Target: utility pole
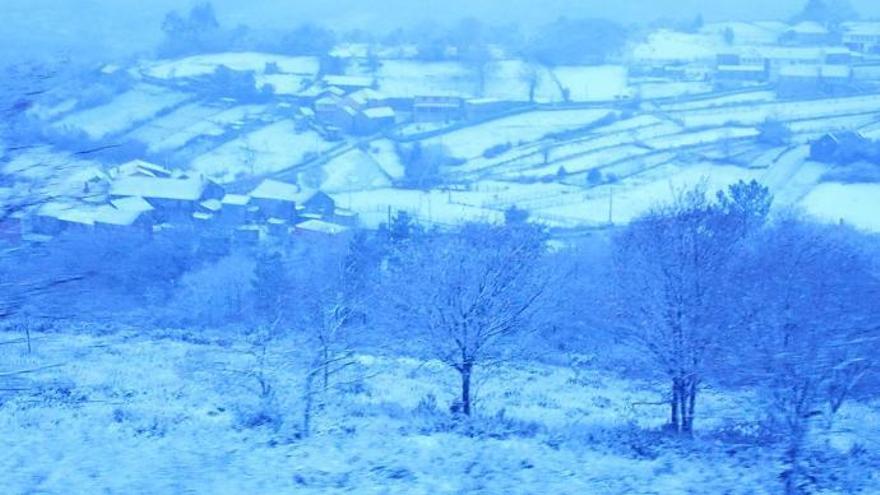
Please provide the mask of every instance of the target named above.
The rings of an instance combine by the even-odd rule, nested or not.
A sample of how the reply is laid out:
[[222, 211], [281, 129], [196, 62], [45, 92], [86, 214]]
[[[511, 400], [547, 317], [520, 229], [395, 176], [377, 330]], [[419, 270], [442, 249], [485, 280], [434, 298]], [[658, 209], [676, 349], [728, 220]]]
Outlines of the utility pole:
[[613, 225], [613, 184], [609, 184], [609, 198], [608, 217], [608, 221], [609, 225]]

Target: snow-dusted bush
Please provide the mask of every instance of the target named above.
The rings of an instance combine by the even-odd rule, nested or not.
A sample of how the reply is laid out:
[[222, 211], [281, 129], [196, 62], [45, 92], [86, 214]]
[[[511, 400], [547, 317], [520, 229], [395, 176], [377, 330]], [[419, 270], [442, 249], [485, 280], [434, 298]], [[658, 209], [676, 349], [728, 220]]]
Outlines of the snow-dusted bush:
[[184, 274], [177, 283], [172, 300], [164, 313], [168, 324], [216, 326], [242, 321], [250, 304], [252, 292], [250, 284], [254, 274], [254, 261], [248, 257], [240, 255], [230, 255], [195, 271]]

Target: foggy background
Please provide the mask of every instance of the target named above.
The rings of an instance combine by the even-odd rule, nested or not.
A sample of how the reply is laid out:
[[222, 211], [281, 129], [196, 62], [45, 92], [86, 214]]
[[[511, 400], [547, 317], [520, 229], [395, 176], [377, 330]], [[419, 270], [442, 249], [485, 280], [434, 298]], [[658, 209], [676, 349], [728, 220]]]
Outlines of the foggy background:
[[[706, 21], [731, 20], [788, 19], [804, 5], [804, 0], [775, 0], [771, 2], [755, 0], [706, 2], [701, 0], [622, 0], [614, 2], [603, 0], [379, 0], [340, 0], [326, 1], [304, 0], [213, 0], [220, 24], [231, 27], [243, 23], [253, 28], [276, 29], [292, 28], [304, 22], [315, 22], [339, 31], [354, 29], [385, 31], [426, 20], [429, 14], [434, 21], [443, 22], [466, 17], [477, 17], [487, 23], [519, 23], [524, 30], [562, 17], [605, 17], [625, 24], [650, 22], [660, 18], [683, 19], [702, 14]], [[138, 1], [130, 0], [0, 0], [0, 57], [18, 59], [65, 51], [80, 53], [84, 48], [103, 58], [124, 56], [154, 48], [161, 38], [160, 23], [169, 10], [187, 11], [197, 1], [163, 0]], [[875, 0], [850, 0], [863, 18], [880, 17], [880, 3]]]

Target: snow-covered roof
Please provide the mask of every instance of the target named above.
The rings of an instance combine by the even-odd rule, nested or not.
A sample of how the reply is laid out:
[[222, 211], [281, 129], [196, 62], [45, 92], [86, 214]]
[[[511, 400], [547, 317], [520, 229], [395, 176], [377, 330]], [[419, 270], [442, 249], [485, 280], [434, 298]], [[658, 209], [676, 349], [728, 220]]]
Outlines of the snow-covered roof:
[[855, 36], [880, 36], [880, 22], [849, 22], [843, 24], [844, 35]]
[[203, 221], [207, 221], [212, 219], [213, 218], [213, 214], [202, 212], [196, 212], [192, 214], [193, 219]]
[[248, 204], [251, 198], [250, 196], [237, 194], [227, 194], [222, 198], [221, 202], [227, 205], [244, 206]]
[[799, 34], [809, 34], [824, 35], [828, 34], [828, 30], [823, 26], [817, 22], [813, 21], [803, 21], [791, 27], [789, 31]]
[[364, 115], [369, 118], [394, 118], [395, 114], [394, 110], [390, 107], [386, 106], [380, 107], [370, 108], [363, 111]]
[[315, 106], [333, 106], [337, 105], [338, 101], [337, 99], [331, 96], [325, 96], [315, 101]]
[[294, 202], [300, 193], [300, 189], [297, 185], [269, 179], [264, 179], [250, 194], [251, 198], [289, 201]]
[[780, 77], [802, 77], [806, 78], [819, 77], [848, 78], [851, 74], [851, 67], [840, 65], [792, 65], [790, 66], [781, 67], [779, 73]]
[[169, 177], [173, 174], [171, 170], [156, 164], [142, 160], [136, 159], [123, 164], [116, 168], [116, 174], [119, 176], [126, 176], [138, 174], [143, 175], [157, 177]]
[[335, 235], [343, 233], [349, 230], [348, 227], [320, 220], [311, 219], [300, 223], [295, 226], [297, 230], [310, 232], [323, 233], [321, 234]]
[[720, 72], [764, 72], [766, 68], [762, 65], [719, 65], [717, 69]]
[[213, 212], [218, 211], [222, 209], [222, 204], [220, 200], [214, 199], [210, 199], [199, 203], [202, 207]]
[[357, 91], [347, 96], [353, 102], [359, 105], [365, 105], [372, 101], [381, 100], [385, 97], [377, 91], [370, 88], [365, 88]]
[[124, 177], [112, 183], [110, 193], [115, 196], [139, 196], [145, 198], [182, 200], [195, 201], [201, 199], [206, 183], [199, 179], [180, 179], [145, 177]]
[[72, 207], [72, 208], [56, 212], [53, 216], [59, 220], [72, 223], [77, 223], [85, 225], [94, 225], [96, 214], [95, 210], [93, 210], [82, 208]]
[[130, 197], [125, 197], [112, 200], [111, 204], [115, 209], [119, 210], [135, 212], [141, 212], [150, 211], [154, 209], [152, 205], [143, 198], [138, 196], [132, 196]]
[[336, 75], [328, 75], [323, 77], [325, 85], [330, 86], [353, 87], [370, 87], [372, 84], [372, 78], [368, 77], [358, 76]]
[[98, 223], [121, 226], [128, 226], [134, 224], [145, 211], [117, 209], [110, 205], [104, 205], [93, 212], [93, 218], [94, 222]]

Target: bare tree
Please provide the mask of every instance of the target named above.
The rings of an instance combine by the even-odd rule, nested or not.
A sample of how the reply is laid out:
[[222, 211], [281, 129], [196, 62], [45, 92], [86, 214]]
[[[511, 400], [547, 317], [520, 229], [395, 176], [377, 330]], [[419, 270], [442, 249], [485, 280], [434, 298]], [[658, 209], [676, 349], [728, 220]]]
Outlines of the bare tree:
[[450, 234], [433, 233], [404, 244], [394, 255], [388, 267], [382, 292], [388, 304], [386, 315], [392, 317], [392, 325], [407, 338], [418, 339], [431, 354], [456, 371], [460, 379], [460, 399], [454, 408], [467, 416], [473, 413], [472, 379], [477, 367], [486, 370], [517, 346], [517, 337], [535, 328], [537, 318], [546, 304], [550, 279], [540, 268], [545, 249], [543, 234], [535, 228], [526, 225], [499, 227], [472, 223]]
[[765, 217], [769, 208], [769, 193], [759, 186], [741, 183], [734, 186], [728, 192], [719, 194], [720, 201], [714, 202], [707, 197], [704, 186], [677, 192], [673, 202], [658, 207], [632, 222], [615, 240], [616, 299], [621, 323], [626, 336], [670, 381], [669, 405], [670, 409], [669, 428], [675, 432], [690, 435], [694, 426], [698, 391], [718, 339], [719, 314], [725, 311], [721, 302], [722, 279], [747, 230]]
[[843, 227], [817, 225], [786, 217], [755, 239], [738, 264], [734, 285], [730, 287], [730, 306], [735, 317], [727, 332], [729, 350], [734, 354], [735, 372], [763, 391], [771, 407], [771, 417], [785, 443], [783, 480], [786, 495], [806, 493], [814, 480], [807, 463], [810, 432], [816, 420], [823, 416], [829, 421], [849, 397], [858, 383], [872, 371], [878, 346], [876, 337], [880, 295], [880, 284], [871, 272], [868, 260], [848, 238], [852, 235]]
[[296, 266], [292, 269], [292, 291], [291, 304], [295, 305], [294, 332], [298, 347], [303, 350], [304, 371], [301, 395], [302, 407], [301, 434], [305, 436], [311, 434], [316, 399], [325, 398], [335, 385], [342, 385], [346, 383], [345, 379], [333, 380], [355, 364], [355, 344], [354, 331], [363, 322], [359, 317], [367, 300], [367, 292], [361, 290], [357, 270], [350, 255], [352, 245], [346, 237], [310, 244], [294, 257]]

